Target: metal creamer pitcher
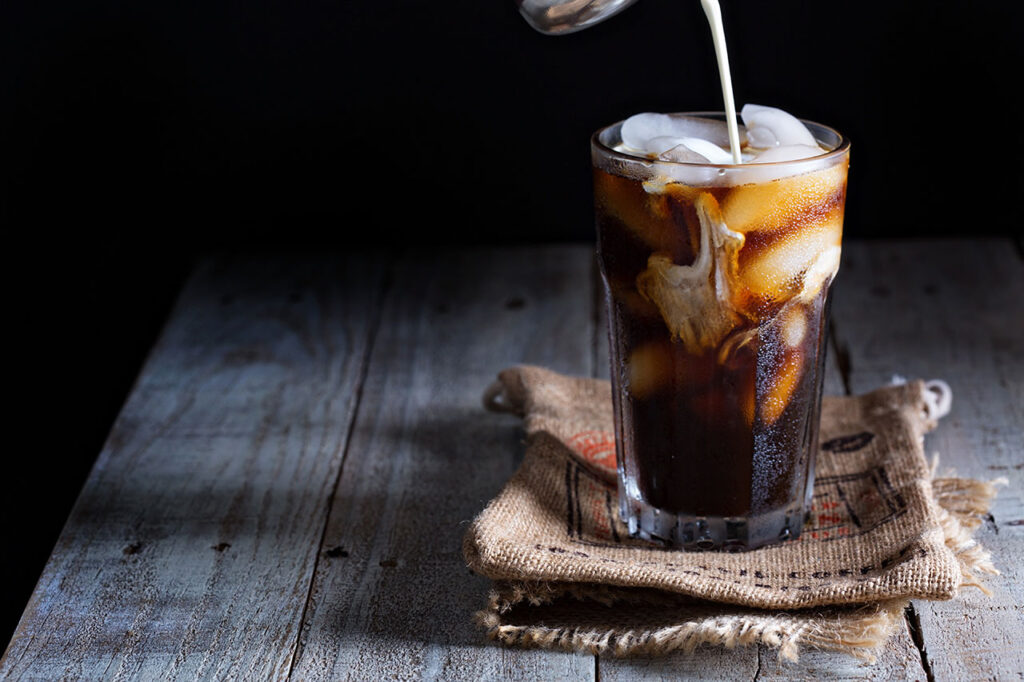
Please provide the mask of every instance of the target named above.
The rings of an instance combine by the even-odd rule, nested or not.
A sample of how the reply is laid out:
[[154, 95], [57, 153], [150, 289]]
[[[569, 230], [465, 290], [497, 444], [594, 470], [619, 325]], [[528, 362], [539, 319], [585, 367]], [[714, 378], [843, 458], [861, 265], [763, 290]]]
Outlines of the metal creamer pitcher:
[[519, 10], [528, 23], [539, 32], [549, 35], [567, 34], [581, 30], [610, 17], [633, 4], [637, 0], [515, 0]]

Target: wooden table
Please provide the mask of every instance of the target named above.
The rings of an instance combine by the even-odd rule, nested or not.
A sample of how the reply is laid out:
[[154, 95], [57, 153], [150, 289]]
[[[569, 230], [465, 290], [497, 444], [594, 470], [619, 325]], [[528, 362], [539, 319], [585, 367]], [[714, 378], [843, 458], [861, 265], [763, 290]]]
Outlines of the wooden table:
[[700, 650], [692, 656], [626, 660], [504, 648], [488, 643], [469, 618], [484, 600], [488, 582], [467, 572], [459, 549], [465, 526], [511, 475], [522, 453], [519, 420], [482, 410], [480, 394], [501, 368], [526, 361], [577, 375], [608, 375], [599, 285], [591, 248], [585, 245], [298, 258], [213, 260], [202, 264], [188, 283], [95, 464], [0, 664], [0, 677], [16, 679], [99, 678], [395, 679], [643, 679], [670, 678], [1018, 679], [1024, 672], [1024, 436], [1024, 271], [1020, 253], [1009, 240], [848, 243], [834, 301], [829, 392], [863, 392], [901, 376], [946, 379], [954, 390], [953, 410], [925, 444], [963, 476], [1009, 478], [979, 536], [1004, 574], [990, 581], [991, 599], [972, 589], [950, 603], [917, 602], [906, 612], [906, 623], [874, 668], [844, 655], [807, 651], [797, 665], [781, 665], [770, 649]]

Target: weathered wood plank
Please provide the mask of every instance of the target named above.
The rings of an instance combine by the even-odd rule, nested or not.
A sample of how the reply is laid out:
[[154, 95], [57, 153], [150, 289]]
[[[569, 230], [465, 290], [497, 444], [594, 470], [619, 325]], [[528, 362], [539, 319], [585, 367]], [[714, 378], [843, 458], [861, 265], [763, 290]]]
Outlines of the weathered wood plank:
[[691, 654], [676, 654], [663, 658], [641, 658], [617, 660], [602, 658], [599, 663], [599, 679], [628, 681], [681, 680], [823, 680], [923, 680], [925, 676], [915, 647], [908, 633], [901, 633], [892, 639], [880, 653], [877, 661], [872, 664], [861, 661], [851, 656], [828, 651], [806, 650], [801, 653], [798, 663], [779, 661], [777, 650], [761, 646], [757, 648], [728, 650], [720, 647], [700, 647]]
[[[209, 265], [190, 284], [126, 406], [80, 498], [0, 667], [0, 677], [281, 677], [292, 668], [297, 679], [343, 676], [592, 677], [592, 658], [485, 646], [466, 616], [478, 605], [486, 583], [465, 573], [458, 548], [463, 526], [510, 474], [521, 452], [519, 424], [478, 409], [479, 393], [498, 369], [524, 360], [575, 373], [608, 376], [599, 300], [585, 281], [594, 274], [588, 248], [458, 254], [405, 263], [389, 300], [351, 447], [345, 445], [375, 310], [381, 267], [360, 259], [299, 270], [250, 268], [246, 277]], [[954, 389], [954, 409], [926, 443], [963, 476], [1011, 478], [980, 537], [1005, 575], [991, 581], [993, 600], [971, 590], [952, 602], [915, 604], [929, 670], [938, 679], [1017, 677], [1024, 669], [1021, 654], [1024, 456], [1021, 446], [1024, 271], [1009, 242], [848, 243], [834, 311], [838, 344], [849, 355], [849, 388], [858, 393], [888, 382], [893, 375], [945, 378]], [[774, 651], [702, 649], [688, 658], [596, 662], [601, 677], [836, 678], [922, 678], [921, 654], [904, 631], [874, 668], [828, 652], [805, 652], [797, 666], [776, 664]], [[333, 484], [346, 451], [345, 472], [337, 488], [297, 656], [292, 657]], [[833, 361], [825, 391], [839, 394], [843, 383]]]
[[593, 657], [555, 652], [507, 649], [488, 644], [470, 618], [487, 596], [487, 581], [468, 573], [460, 551], [466, 524], [512, 474], [521, 456], [522, 425], [510, 416], [487, 413], [481, 406], [481, 393], [501, 369], [519, 363], [537, 363], [566, 373], [591, 374], [593, 318], [588, 250], [577, 246], [479, 251], [419, 255], [400, 265], [375, 344], [353, 436], [334, 500], [293, 675], [294, 679], [587, 679], [593, 677]]
[[0, 665], [3, 679], [62, 679], [283, 678], [290, 668], [327, 511], [327, 502], [339, 470], [364, 369], [372, 323], [380, 300], [385, 264], [377, 258], [363, 256], [338, 259], [323, 258], [293, 263], [247, 261], [203, 264], [186, 287], [88, 479]]
[[1024, 608], [1024, 432], [1024, 267], [1010, 240], [967, 241], [948, 240], [937, 242], [873, 242], [854, 244], [844, 255], [844, 281], [834, 306], [840, 343], [849, 351], [852, 389], [859, 393], [889, 382], [895, 373], [910, 378], [943, 378], [953, 388], [953, 410], [926, 439], [926, 451], [940, 453], [940, 470], [951, 466], [961, 475], [982, 479], [1004, 476], [1010, 479], [995, 501], [990, 520], [976, 535], [1003, 574], [987, 581], [994, 593], [992, 599], [969, 587], [953, 602], [916, 602], [927, 662], [935, 679], [1016, 679], [1024, 674]]
[[759, 672], [754, 679], [782, 681], [795, 680], [840, 680], [859, 681], [890, 680], [925, 680], [926, 674], [922, 667], [919, 653], [905, 624], [903, 628], [895, 634], [879, 652], [875, 663], [868, 663], [849, 655], [820, 650], [806, 650], [801, 652], [799, 661], [795, 664], [778, 660], [776, 651], [762, 647]]
[[598, 662], [598, 680], [620, 682], [686, 680], [754, 680], [758, 669], [758, 651], [756, 647], [728, 650], [721, 647], [702, 646], [691, 653], [677, 653], [662, 657], [638, 657], [618, 659], [602, 656]]

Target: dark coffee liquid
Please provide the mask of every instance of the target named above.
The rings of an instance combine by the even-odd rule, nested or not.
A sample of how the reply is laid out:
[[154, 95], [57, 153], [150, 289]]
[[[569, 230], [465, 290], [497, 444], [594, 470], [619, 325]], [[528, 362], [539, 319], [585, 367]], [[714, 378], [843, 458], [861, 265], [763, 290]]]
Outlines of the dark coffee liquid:
[[[705, 517], [745, 517], [802, 504], [817, 437], [817, 420], [824, 352], [828, 283], [809, 300], [798, 300], [791, 295], [799, 283], [778, 282], [776, 292], [744, 289], [743, 316], [720, 344], [695, 351], [673, 336], [658, 306], [638, 290], [637, 281], [653, 252], [665, 254], [678, 266], [693, 263], [700, 248], [701, 230], [691, 191], [650, 194], [639, 181], [595, 170], [596, 214], [601, 267], [608, 291], [618, 452], [629, 479], [634, 481], [640, 497], [650, 506], [677, 514]], [[785, 225], [749, 232], [739, 253], [740, 268], [757, 262], [802, 229], [813, 229], [815, 215], [842, 206], [841, 194], [824, 209], [818, 204], [796, 212]], [[700, 188], [724, 206], [735, 188]]]

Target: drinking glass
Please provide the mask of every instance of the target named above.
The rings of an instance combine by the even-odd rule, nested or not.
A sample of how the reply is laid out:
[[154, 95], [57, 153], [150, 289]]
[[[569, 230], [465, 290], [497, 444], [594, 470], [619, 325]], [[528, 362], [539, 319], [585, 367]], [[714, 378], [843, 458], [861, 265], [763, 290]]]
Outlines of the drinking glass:
[[[814, 475], [831, 282], [838, 271], [850, 143], [832, 128], [803, 121], [825, 151], [811, 158], [776, 163], [727, 165], [670, 162], [619, 152], [621, 122], [597, 131], [591, 139], [598, 252], [607, 305], [621, 514], [632, 535], [688, 549], [747, 550], [799, 536], [809, 504]], [[699, 112], [685, 115], [724, 120], [722, 113]]]

